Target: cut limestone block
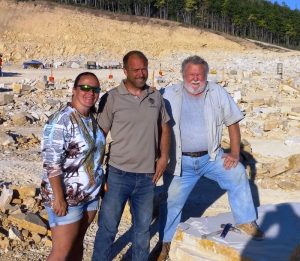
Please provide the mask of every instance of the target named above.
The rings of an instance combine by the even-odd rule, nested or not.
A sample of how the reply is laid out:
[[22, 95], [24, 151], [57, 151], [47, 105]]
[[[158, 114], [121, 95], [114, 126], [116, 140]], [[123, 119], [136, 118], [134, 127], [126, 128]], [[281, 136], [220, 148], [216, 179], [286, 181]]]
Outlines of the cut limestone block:
[[265, 131], [270, 131], [278, 127], [279, 125], [279, 124], [278, 120], [274, 120], [276, 119], [272, 120], [267, 120], [264, 122], [263, 129]]
[[13, 190], [9, 189], [5, 187], [2, 190], [0, 198], [0, 211], [1, 209], [4, 213], [5, 211], [7, 206], [8, 206], [12, 199], [13, 195]]
[[213, 236], [203, 239], [203, 235], [220, 230], [220, 225], [228, 223], [235, 224], [231, 213], [226, 213], [211, 217], [191, 218], [185, 222], [179, 224], [175, 235], [171, 244], [170, 257], [171, 261], [191, 260], [189, 261], [212, 260], [251, 260], [255, 261], [276, 260], [300, 260], [300, 203], [283, 203], [276, 205], [265, 205], [258, 208], [258, 214], [259, 218], [257, 222], [265, 233], [265, 239], [262, 241], [255, 241], [249, 236], [239, 232], [229, 231], [226, 237], [222, 238], [218, 235]]
[[27, 185], [25, 186], [20, 187], [16, 186], [12, 186], [13, 191], [14, 189], [14, 195], [15, 193], [17, 198], [23, 199], [29, 197], [34, 197], [36, 194], [36, 186], [32, 185]]
[[32, 213], [25, 214], [21, 213], [23, 214], [13, 214], [8, 217], [8, 220], [15, 225], [20, 228], [23, 228], [29, 230], [30, 232], [34, 232], [42, 235], [46, 235], [47, 233], [47, 228], [46, 224], [42, 221], [40, 217]]
[[0, 106], [1, 106], [5, 105], [14, 101], [14, 97], [13, 94], [9, 93], [0, 93]]

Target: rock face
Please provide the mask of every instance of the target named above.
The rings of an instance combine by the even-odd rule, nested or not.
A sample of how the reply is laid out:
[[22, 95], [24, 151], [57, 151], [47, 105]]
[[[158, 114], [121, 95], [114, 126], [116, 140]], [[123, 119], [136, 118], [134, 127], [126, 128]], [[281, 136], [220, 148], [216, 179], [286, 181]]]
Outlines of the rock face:
[[202, 239], [203, 235], [220, 230], [220, 225], [228, 223], [235, 224], [231, 213], [225, 213], [213, 217], [191, 218], [178, 226], [176, 233], [171, 245], [170, 257], [172, 261], [191, 260], [251, 260], [255, 261], [274, 260], [299, 260], [300, 256], [299, 248], [300, 244], [300, 203], [286, 203], [275, 205], [264, 205], [258, 208], [258, 223], [265, 233], [266, 238], [262, 241], [258, 241], [252, 240], [250, 236], [239, 232], [229, 231], [224, 239], [217, 235], [211, 237], [206, 239]]

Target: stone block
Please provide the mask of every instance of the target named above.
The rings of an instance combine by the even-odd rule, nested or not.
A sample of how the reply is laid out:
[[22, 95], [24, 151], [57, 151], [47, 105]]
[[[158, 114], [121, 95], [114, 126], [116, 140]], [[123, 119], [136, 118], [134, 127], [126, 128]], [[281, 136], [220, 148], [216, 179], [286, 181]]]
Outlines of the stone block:
[[44, 83], [40, 81], [39, 81], [35, 84], [35, 88], [38, 90], [45, 90], [45, 83]]
[[251, 102], [253, 106], [254, 107], [258, 107], [266, 104], [266, 102], [264, 98], [259, 98], [251, 100]]
[[33, 119], [37, 121], [40, 120], [40, 117], [38, 113], [34, 111], [30, 113], [32, 114], [30, 115], [34, 118]]
[[31, 235], [32, 239], [35, 243], [36, 244], [40, 243], [42, 238], [39, 234], [36, 233], [32, 233], [32, 237]]
[[275, 260], [299, 260], [300, 254], [300, 223], [299, 219], [300, 211], [300, 203], [281, 203], [283, 204], [265, 205], [258, 207], [258, 218], [257, 222], [265, 233], [265, 239], [262, 241], [255, 241], [249, 235], [236, 231], [229, 231], [225, 238], [221, 238], [220, 234], [204, 239], [203, 235], [222, 230], [219, 225], [228, 223], [235, 224], [231, 213], [223, 213], [216, 216], [196, 218], [191, 218], [184, 222], [179, 224], [175, 235], [171, 243], [170, 256], [170, 260], [175, 261], [190, 260], [194, 261], [205, 260], [224, 260], [231, 261], [250, 260], [254, 261]]
[[263, 131], [268, 132], [266, 131], [270, 131], [278, 127], [279, 125], [279, 124], [278, 120], [274, 120], [276, 119], [272, 120], [265, 120], [263, 127]]
[[37, 233], [42, 235], [46, 235], [47, 233], [47, 227], [45, 223], [43, 222], [39, 216], [32, 213], [25, 214], [23, 213], [21, 214], [14, 214], [9, 216], [8, 219], [9, 221], [15, 225], [20, 228], [23, 228], [28, 230], [31, 232]]
[[26, 124], [27, 120], [26, 114], [25, 112], [21, 112], [19, 113], [18, 113], [12, 116], [11, 119], [14, 125], [17, 126], [22, 126]]
[[294, 95], [299, 93], [300, 91], [293, 87], [285, 84], [280, 84], [279, 89], [280, 92], [284, 92], [290, 95]]
[[6, 105], [13, 102], [14, 101], [14, 97], [12, 93], [7, 93], [3, 92], [5, 93], [0, 93], [0, 106]]
[[22, 234], [24, 238], [28, 238], [29, 236], [29, 231], [25, 229], [23, 229], [22, 232]]
[[9, 230], [9, 238], [13, 240], [24, 241], [24, 238], [21, 231], [20, 231], [15, 227], [12, 226]]
[[270, 164], [265, 163], [267, 170], [268, 168], [270, 173], [267, 175], [270, 177], [274, 177], [283, 173], [291, 169], [289, 165], [289, 163], [288, 159], [284, 158], [286, 159], [279, 159], [274, 162]]
[[13, 83], [12, 86], [13, 93], [18, 94], [20, 94], [22, 89], [22, 84], [18, 83]]
[[48, 238], [43, 238], [42, 241], [45, 247], [50, 247], [48, 248], [52, 247], [52, 240], [47, 237]]
[[0, 207], [1, 211], [5, 212], [7, 207], [10, 203], [12, 199], [13, 195], [13, 190], [9, 189], [5, 187], [2, 190], [0, 198]]
[[13, 199], [12, 199], [11, 203], [14, 204], [16, 204], [21, 205], [23, 201], [22, 200], [22, 199], [15, 198]]
[[52, 108], [52, 106], [48, 104], [45, 104], [44, 107], [45, 110], [48, 111]]
[[27, 84], [23, 84], [22, 87], [21, 92], [22, 94], [26, 94], [26, 93], [30, 92], [32, 87], [31, 86]]
[[46, 210], [44, 209], [40, 211], [39, 214], [40, 217], [45, 220], [48, 221], [48, 215]]
[[300, 170], [300, 154], [297, 154], [293, 155], [288, 159], [289, 163], [289, 167], [294, 171], [295, 171], [295, 172]]
[[9, 239], [6, 237], [1, 237], [0, 240], [0, 249], [1, 249], [5, 250], [9, 248]]
[[22, 212], [19, 206], [17, 205], [13, 206], [9, 204], [5, 207], [5, 213], [12, 214], [12, 213], [16, 214], [18, 213], [22, 213]]
[[3, 132], [0, 132], [0, 145], [5, 146], [7, 146], [15, 143], [14, 139], [10, 136], [7, 134]]
[[27, 208], [33, 208], [36, 203], [35, 199], [31, 197], [28, 197], [23, 199], [23, 204], [26, 205]]
[[34, 197], [36, 194], [36, 187], [33, 185], [29, 185], [20, 187], [14, 186], [12, 186], [12, 188], [14, 191], [14, 197], [16, 197], [22, 199], [29, 197]]

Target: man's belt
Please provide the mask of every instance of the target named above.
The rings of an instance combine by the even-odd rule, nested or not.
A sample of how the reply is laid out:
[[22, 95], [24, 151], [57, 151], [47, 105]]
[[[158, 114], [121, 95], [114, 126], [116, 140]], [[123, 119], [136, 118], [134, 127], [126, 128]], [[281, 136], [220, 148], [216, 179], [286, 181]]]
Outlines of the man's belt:
[[208, 154], [208, 151], [200, 151], [198, 152], [182, 152], [182, 155], [186, 156], [195, 157], [200, 157], [205, 155]]

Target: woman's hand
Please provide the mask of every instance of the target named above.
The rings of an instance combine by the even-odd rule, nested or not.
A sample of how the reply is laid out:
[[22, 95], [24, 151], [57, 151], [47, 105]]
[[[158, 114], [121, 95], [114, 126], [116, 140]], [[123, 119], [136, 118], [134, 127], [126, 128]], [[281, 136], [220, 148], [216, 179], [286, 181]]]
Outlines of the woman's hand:
[[53, 199], [51, 207], [56, 215], [59, 216], [65, 216], [67, 213], [67, 209], [68, 205], [64, 195], [62, 177], [60, 176], [57, 176], [50, 178], [49, 181], [51, 185], [53, 192]]
[[65, 216], [67, 213], [67, 208], [68, 206], [66, 201], [65, 198], [54, 198], [53, 202], [52, 200], [52, 205], [51, 207], [54, 212], [57, 216]]

